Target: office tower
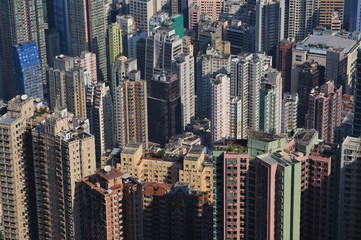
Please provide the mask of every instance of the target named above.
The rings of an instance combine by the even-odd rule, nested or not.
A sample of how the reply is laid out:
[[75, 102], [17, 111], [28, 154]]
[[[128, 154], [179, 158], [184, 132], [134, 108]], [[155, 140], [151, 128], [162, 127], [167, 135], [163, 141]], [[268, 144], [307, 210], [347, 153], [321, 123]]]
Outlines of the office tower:
[[358, 33], [361, 29], [361, 1], [359, 0], [353, 0], [349, 1], [345, 1], [344, 10], [344, 23], [345, 29], [351, 32], [356, 31], [358, 31]]
[[41, 62], [43, 82], [45, 79], [46, 57], [45, 36], [44, 29], [45, 27], [43, 15], [43, 1], [37, 0], [31, 2], [24, 0], [17, 0], [13, 1], [0, 1], [0, 40], [1, 44], [0, 63], [0, 99], [9, 100], [16, 96], [16, 82], [14, 72], [14, 58], [12, 46], [22, 43], [31, 42], [35, 42], [39, 52], [38, 54]]
[[339, 31], [343, 30], [344, 8], [344, 4], [345, 0], [320, 0], [319, 3], [319, 26], [321, 26], [325, 27], [330, 30], [339, 32]]
[[219, 173], [218, 186], [215, 186], [216, 191], [215, 202], [216, 207], [214, 223], [215, 223], [214, 230], [216, 231], [215, 235], [216, 239], [231, 239], [240, 240], [246, 238], [246, 199], [247, 195], [246, 191], [249, 163], [249, 158], [248, 154], [241, 150], [244, 148], [236, 146], [233, 150], [231, 148], [227, 149], [227, 146], [215, 146], [217, 149], [217, 153], [213, 152], [215, 157], [217, 158], [221, 165], [215, 169]]
[[79, 68], [78, 67], [71, 69], [65, 73], [66, 98], [66, 106], [68, 110], [76, 116], [86, 118], [86, 93], [84, 79], [86, 79], [86, 73], [83, 68]]
[[211, 97], [211, 110], [212, 138], [212, 142], [219, 142], [225, 139], [230, 137], [230, 78], [223, 74], [219, 74], [212, 80]]
[[207, 195], [201, 192], [194, 191], [187, 183], [176, 183], [173, 187], [170, 185], [151, 182], [147, 182], [144, 186], [143, 207], [144, 205], [144, 239], [150, 240], [154, 239], [171, 239], [175, 237], [178, 239], [211, 239], [206, 233], [207, 229], [206, 228], [208, 217], [207, 215], [212, 214], [212, 209], [209, 205]]
[[342, 91], [342, 85], [338, 88], [334, 86], [334, 81], [329, 81], [322, 85], [321, 85], [319, 89], [312, 89], [309, 97], [309, 101], [308, 110], [306, 116], [306, 127], [309, 129], [315, 129], [318, 131], [320, 138], [326, 141], [326, 142], [333, 143], [334, 139], [334, 129], [341, 124], [341, 113]]
[[291, 93], [285, 92], [283, 98], [281, 111], [281, 133], [283, 134], [287, 134], [289, 133], [297, 127], [297, 118], [298, 98], [298, 94], [296, 93]]
[[89, 123], [83, 118], [76, 118], [72, 116], [64, 109], [49, 116], [42, 122], [35, 126], [32, 132], [33, 140], [34, 167], [35, 177], [37, 208], [38, 219], [39, 237], [46, 239], [73, 239], [78, 236], [79, 212], [79, 207], [77, 199], [76, 184], [80, 179], [91, 174], [96, 169], [95, 154], [95, 138], [87, 132]]
[[313, 61], [326, 68], [325, 75], [325, 80], [334, 80], [336, 86], [342, 85], [343, 89], [343, 93], [353, 94], [353, 83], [355, 82], [356, 74], [356, 68], [357, 50], [359, 46], [357, 33], [337, 33], [321, 29], [319, 30], [315, 30], [314, 34], [307, 37], [305, 39], [298, 43], [292, 54], [292, 61], [293, 67], [296, 65], [302, 64], [307, 61]]
[[130, 13], [135, 19], [138, 28], [143, 31], [149, 36], [150, 34], [149, 24], [150, 20], [151, 17], [160, 10], [157, 6], [157, 1], [153, 0], [130, 0], [129, 3]]
[[170, 137], [182, 132], [181, 110], [180, 86], [178, 77], [176, 74], [168, 73], [162, 73], [159, 75], [154, 75], [154, 78], [150, 82], [150, 92], [148, 95], [148, 125], [149, 141], [161, 144], [163, 145], [168, 142]]
[[92, 239], [96, 238], [107, 239], [143, 239], [143, 196], [142, 185], [140, 181], [128, 174], [124, 174], [118, 170], [106, 165], [103, 169], [96, 170], [94, 174], [82, 179], [79, 185], [79, 201], [82, 203], [80, 207], [81, 225], [81, 234], [79, 239]]
[[185, 129], [186, 125], [190, 124], [195, 117], [195, 82], [194, 61], [194, 57], [190, 55], [181, 54], [175, 58], [175, 66], [177, 73], [179, 77], [180, 85], [181, 109], [181, 114], [182, 122], [181, 127], [183, 131]]
[[211, 119], [211, 79], [215, 76], [213, 75], [219, 73], [228, 74], [230, 71], [230, 55], [222, 52], [213, 48], [208, 48], [205, 54], [197, 58], [197, 62], [196, 81], [197, 109], [197, 118], [206, 118]]
[[27, 161], [26, 147], [27, 141], [25, 141], [26, 122], [28, 118], [32, 117], [34, 113], [34, 106], [33, 99], [22, 96], [18, 96], [8, 102], [8, 108], [6, 113], [0, 117], [0, 148], [2, 153], [0, 156], [0, 165], [1, 163], [0, 173], [2, 180], [1, 186], [2, 224], [2, 234], [5, 239], [27, 239], [31, 237], [30, 230], [31, 225], [29, 212], [30, 208], [28, 202], [29, 192], [23, 190], [28, 187]]
[[122, 34], [120, 25], [116, 22], [111, 24], [108, 26], [108, 42], [109, 54], [109, 58], [110, 64], [112, 63], [123, 53]]
[[97, 76], [99, 81], [107, 82], [107, 71], [106, 38], [106, 18], [105, 14], [104, 1], [100, 0], [94, 0], [90, 1], [86, 0], [76, 0], [68, 2], [69, 16], [69, 21], [71, 40], [72, 56], [79, 56], [83, 51], [87, 50], [96, 54], [97, 67], [98, 69]]
[[60, 42], [61, 53], [69, 55], [71, 54], [71, 40], [70, 31], [69, 20], [70, 22], [69, 15], [69, 4], [67, 0], [56, 0], [52, 2], [54, 15], [53, 17], [56, 30], [59, 32]]
[[[149, 82], [152, 80], [154, 72], [154, 68], [157, 68], [165, 70], [171, 70], [172, 65], [172, 61], [176, 59], [174, 58], [179, 55], [183, 52], [182, 45], [182, 41], [175, 33], [176, 30], [164, 27], [162, 27], [155, 30], [154, 34], [146, 39], [145, 64], [145, 78], [148, 82], [148, 90], [150, 90]], [[147, 92], [151, 93], [150, 91]]]
[[270, 154], [266, 154], [259, 156], [250, 163], [249, 174], [250, 178], [248, 182], [248, 197], [247, 201], [248, 209], [246, 239], [300, 239], [300, 233], [301, 196], [301, 163], [295, 160], [288, 154], [280, 151]]
[[290, 38], [288, 39], [284, 39], [280, 41], [279, 45], [278, 56], [277, 55], [278, 61], [278, 65], [277, 70], [281, 71], [282, 83], [282, 88], [284, 92], [290, 92], [291, 90], [291, 83], [292, 63], [292, 51], [296, 46], [296, 42], [294, 39]]
[[282, 94], [282, 84], [281, 73], [274, 69], [269, 68], [266, 72], [266, 76], [262, 78], [260, 86], [260, 98], [259, 103], [260, 107], [259, 120], [259, 130], [265, 132], [277, 134], [281, 134], [281, 120]]
[[297, 92], [299, 99], [298, 103], [297, 116], [297, 127], [305, 127], [305, 115], [307, 114], [308, 108], [309, 95], [312, 89], [323, 84], [324, 80], [324, 71], [325, 71], [324, 67], [320, 65], [316, 62], [305, 62], [305, 63], [296, 67], [293, 71], [293, 75], [296, 75], [294, 79], [297, 81], [297, 87], [295, 91], [294, 91], [292, 86], [292, 92]]
[[255, 131], [251, 131], [249, 134], [248, 140], [247, 141], [248, 153], [251, 159], [253, 159], [258, 156], [261, 155], [266, 154], [270, 154], [272, 153], [283, 149], [286, 143], [286, 136], [281, 135], [277, 135], [261, 132]]
[[90, 123], [90, 133], [94, 135], [95, 139], [95, 144], [96, 156], [97, 162], [100, 162], [101, 156], [106, 153], [107, 149], [112, 149], [114, 145], [114, 141], [113, 137], [114, 131], [114, 125], [113, 121], [114, 117], [113, 112], [113, 104], [109, 86], [106, 86], [105, 83], [99, 83], [96, 85], [89, 85], [87, 90], [86, 105], [87, 117]]
[[243, 52], [255, 52], [255, 27], [249, 26], [245, 23], [239, 20], [232, 20], [230, 25], [226, 27], [226, 40], [230, 42], [231, 46], [231, 54], [240, 54]]
[[[355, 92], [354, 115], [353, 126], [353, 134], [356, 138], [357, 137], [361, 136], [361, 75], [359, 74], [358, 74], [356, 79]], [[359, 73], [361, 70], [361, 50], [358, 50], [357, 57], [356, 68]]]
[[124, 56], [115, 62], [112, 67], [112, 86], [114, 109], [115, 141], [119, 146], [124, 147], [131, 142], [142, 143], [146, 149], [148, 146], [148, 125], [147, 92], [146, 81], [140, 79], [140, 72], [137, 68], [137, 59], [131, 59], [127, 60]]
[[43, 79], [42, 72], [41, 61], [39, 57], [39, 52], [36, 43], [32, 42], [33, 43], [22, 43], [14, 46], [13, 49], [14, 63], [14, 67], [16, 86], [16, 90], [17, 94], [25, 94], [31, 97], [43, 99]]
[[242, 139], [242, 128], [243, 108], [241, 99], [239, 97], [231, 96], [230, 99], [230, 138], [233, 139]]
[[361, 213], [359, 206], [361, 205], [360, 199], [361, 199], [359, 190], [360, 182], [360, 157], [361, 143], [360, 138], [347, 137], [342, 144], [341, 152], [340, 175], [339, 205], [338, 216], [338, 239], [351, 239], [360, 237], [361, 231], [359, 225]]
[[59, 32], [54, 29], [50, 30], [47, 30], [45, 33], [46, 45], [47, 63], [48, 66], [53, 66], [53, 61], [54, 57], [62, 53], [61, 51], [60, 44], [60, 39]]
[[283, 32], [284, 26], [284, 8], [282, 5], [282, 1], [257, 1], [256, 10], [255, 41], [255, 52], [264, 52], [268, 55], [273, 57], [273, 67], [277, 66], [276, 62], [277, 50], [280, 40], [284, 38]]
[[89, 80], [87, 84], [92, 83], [92, 84], [96, 84], [98, 80], [97, 69], [97, 58], [96, 54], [88, 51], [82, 51], [79, 57], [75, 58], [77, 59], [75, 60], [78, 66], [85, 69], [89, 77], [88, 78]]
[[312, 32], [313, 28], [317, 26], [319, 22], [319, 11], [318, 13], [319, 5], [320, 0], [290, 0], [285, 3], [285, 15], [284, 13], [285, 18], [284, 23], [285, 23], [284, 38], [295, 38], [296, 41], [301, 41], [306, 37]]

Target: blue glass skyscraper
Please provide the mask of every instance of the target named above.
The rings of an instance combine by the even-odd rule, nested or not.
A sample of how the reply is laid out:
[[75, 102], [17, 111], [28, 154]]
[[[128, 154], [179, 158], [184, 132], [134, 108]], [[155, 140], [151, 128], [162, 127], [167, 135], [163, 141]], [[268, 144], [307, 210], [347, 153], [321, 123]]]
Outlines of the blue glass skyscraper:
[[35, 98], [39, 98], [43, 99], [43, 93], [42, 70], [38, 49], [36, 42], [30, 42], [13, 46], [14, 66], [14, 70], [16, 85], [17, 94], [25, 94], [31, 97]]

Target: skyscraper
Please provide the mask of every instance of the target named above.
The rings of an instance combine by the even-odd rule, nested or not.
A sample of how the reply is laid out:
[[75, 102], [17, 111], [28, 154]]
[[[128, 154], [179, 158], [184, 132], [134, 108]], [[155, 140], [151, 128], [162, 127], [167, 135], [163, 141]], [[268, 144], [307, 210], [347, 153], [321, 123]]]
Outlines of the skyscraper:
[[195, 117], [195, 82], [194, 61], [194, 57], [190, 55], [182, 54], [175, 58], [175, 65], [178, 76], [179, 76], [180, 84], [181, 109], [182, 125], [181, 127], [183, 131], [188, 123], [189, 125]]
[[212, 80], [211, 97], [211, 108], [212, 138], [212, 142], [218, 142], [230, 137], [230, 78], [223, 74], [219, 74]]
[[298, 98], [298, 94], [296, 93], [292, 94], [287, 92], [285, 92], [283, 98], [282, 104], [281, 123], [281, 132], [282, 134], [286, 134], [290, 132], [295, 129], [296, 129], [297, 125], [297, 118]]
[[106, 153], [106, 151], [113, 148], [114, 144], [113, 134], [114, 132], [114, 125], [113, 121], [114, 117], [113, 112], [113, 104], [112, 100], [109, 86], [106, 86], [105, 83], [99, 83], [96, 85], [89, 85], [87, 90], [86, 105], [87, 117], [90, 123], [90, 133], [94, 135], [95, 139], [95, 145], [97, 162], [100, 162], [102, 155]]
[[34, 106], [33, 99], [19, 96], [8, 102], [8, 112], [4, 115], [0, 117], [0, 147], [1, 151], [0, 158], [0, 163], [2, 167], [0, 169], [0, 175], [2, 179], [1, 188], [0, 188], [2, 199], [1, 198], [3, 225], [2, 234], [5, 239], [28, 239], [31, 237], [30, 232], [30, 221], [28, 199], [29, 193], [23, 189], [27, 189], [28, 179], [29, 176], [26, 169], [27, 165], [25, 139], [24, 140], [26, 122], [34, 113]]
[[329, 81], [324, 84], [318, 89], [313, 89], [309, 96], [309, 100], [308, 109], [306, 117], [306, 127], [309, 129], [315, 129], [318, 131], [320, 139], [322, 139], [329, 143], [333, 143], [334, 139], [334, 132], [335, 128], [341, 124], [341, 113], [342, 91], [342, 86], [338, 88], [334, 86], [334, 81]]
[[72, 54], [73, 56], [77, 56], [81, 54], [81, 52], [87, 50], [96, 54], [97, 56], [98, 80], [101, 81], [107, 82], [107, 74], [108, 76], [107, 67], [106, 44], [106, 18], [105, 14], [104, 1], [100, 0], [75, 0], [68, 2], [69, 6], [69, 22], [71, 38]]
[[[361, 74], [357, 74], [357, 77], [355, 87], [355, 98], [354, 111], [353, 130], [353, 135], [356, 137], [360, 137], [361, 135]], [[360, 73], [361, 71], [361, 50], [358, 50], [357, 56], [357, 60], [356, 64], [357, 72]]]
[[148, 97], [148, 123], [149, 141], [161, 144], [167, 143], [170, 137], [182, 132], [181, 125], [181, 105], [179, 77], [173, 73], [162, 73], [159, 75], [154, 75], [154, 77], [150, 82], [150, 87], [151, 91]]
[[269, 68], [266, 72], [266, 77], [262, 78], [260, 86], [260, 96], [259, 103], [260, 107], [259, 120], [259, 130], [270, 133], [279, 134], [281, 133], [281, 117], [282, 95], [282, 84], [281, 73], [274, 69]]
[[137, 59], [131, 59], [127, 60], [126, 57], [120, 57], [112, 66], [112, 86], [114, 110], [115, 137], [115, 141], [119, 146], [124, 147], [130, 143], [142, 143], [146, 149], [148, 146], [148, 120], [147, 97], [147, 85], [146, 81], [140, 78], [140, 72], [137, 68]]
[[130, 13], [135, 19], [137, 23], [137, 27], [143, 31], [146, 32], [147, 36], [150, 34], [149, 23], [151, 17], [156, 13], [162, 9], [158, 8], [159, 4], [157, 0], [130, 0], [129, 3]]
[[292, 62], [292, 49], [296, 46], [296, 42], [294, 39], [290, 38], [288, 39], [284, 39], [280, 41], [279, 45], [278, 60], [278, 64], [277, 68], [280, 72], [281, 70], [282, 84], [282, 88], [284, 92], [290, 92], [291, 90], [291, 82]]
[[340, 31], [343, 29], [344, 9], [344, 4], [345, 0], [319, 0], [319, 25], [327, 28], [333, 31]]
[[44, 29], [45, 25], [43, 15], [43, 1], [39, 0], [30, 1], [22, 0], [16, 0], [12, 1], [0, 1], [0, 40], [1, 44], [0, 59], [0, 97], [8, 101], [16, 95], [16, 84], [13, 70], [14, 68], [14, 59], [12, 46], [22, 43], [31, 42], [35, 42], [38, 48], [43, 75], [43, 80], [45, 80], [46, 56], [45, 36]]
[[39, 52], [35, 42], [30, 43], [25, 43], [17, 45], [13, 47], [14, 65], [15, 78], [16, 84], [17, 94], [25, 94], [31, 97], [43, 99], [43, 82], [42, 69], [40, 60], [39, 56]]
[[114, 23], [113, 23], [108, 26], [108, 40], [109, 54], [109, 58], [110, 64], [114, 62], [123, 52], [122, 35], [121, 27], [118, 22]]

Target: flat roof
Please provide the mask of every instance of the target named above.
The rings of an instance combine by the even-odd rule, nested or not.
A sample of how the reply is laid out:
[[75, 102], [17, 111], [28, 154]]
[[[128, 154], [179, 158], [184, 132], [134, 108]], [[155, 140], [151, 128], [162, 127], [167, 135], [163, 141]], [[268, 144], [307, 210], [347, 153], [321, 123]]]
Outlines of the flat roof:
[[323, 50], [322, 54], [326, 53], [327, 49], [331, 48], [336, 49], [343, 49], [344, 53], [347, 53], [351, 51], [353, 47], [357, 44], [357, 41], [338, 36], [322, 35], [310, 35], [301, 42], [297, 44], [297, 45], [296, 49], [303, 50], [310, 50], [314, 49]]
[[5, 116], [1, 118], [0, 119], [0, 123], [5, 124], [10, 124], [14, 122], [15, 120], [16, 122], [16, 119], [9, 116]]

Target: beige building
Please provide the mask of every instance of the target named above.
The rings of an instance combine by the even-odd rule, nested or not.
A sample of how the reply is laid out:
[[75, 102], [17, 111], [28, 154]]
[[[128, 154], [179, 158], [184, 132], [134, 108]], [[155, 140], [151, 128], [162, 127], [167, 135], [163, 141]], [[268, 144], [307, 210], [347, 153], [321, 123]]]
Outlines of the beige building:
[[[162, 150], [156, 153], [148, 152], [144, 152], [141, 144], [129, 144], [122, 150], [120, 162], [117, 167], [120, 171], [129, 173], [143, 181], [148, 182], [153, 182], [173, 184], [180, 182], [189, 183], [190, 186], [194, 191], [207, 192], [210, 201], [213, 201], [213, 167], [212, 163], [207, 162], [206, 157], [205, 148], [200, 146], [193, 146], [189, 152], [184, 156], [180, 154], [170, 155], [167, 154], [161, 155]], [[182, 163], [182, 158], [184, 158]]]
[[95, 151], [95, 141], [94, 137], [88, 133], [88, 124], [87, 120], [74, 118], [65, 110], [54, 113], [44, 121], [38, 124], [32, 131], [33, 141], [33, 150], [35, 181], [37, 208], [39, 237], [42, 239], [72, 239], [76, 238], [77, 232], [76, 232], [78, 221], [76, 185], [80, 179], [92, 174], [96, 170]]
[[30, 221], [28, 200], [27, 183], [28, 177], [26, 169], [25, 141], [24, 138], [27, 119], [33, 115], [34, 111], [34, 104], [32, 99], [28, 99], [25, 95], [21, 98], [18, 96], [9, 101], [8, 110], [6, 114], [0, 117], [0, 172], [1, 182], [0, 193], [1, 197], [0, 202], [2, 206], [2, 234], [5, 239], [30, 239]]
[[319, 7], [319, 25], [327, 28], [333, 31], [341, 31], [343, 26], [344, 1], [346, 0], [320, 0]]

